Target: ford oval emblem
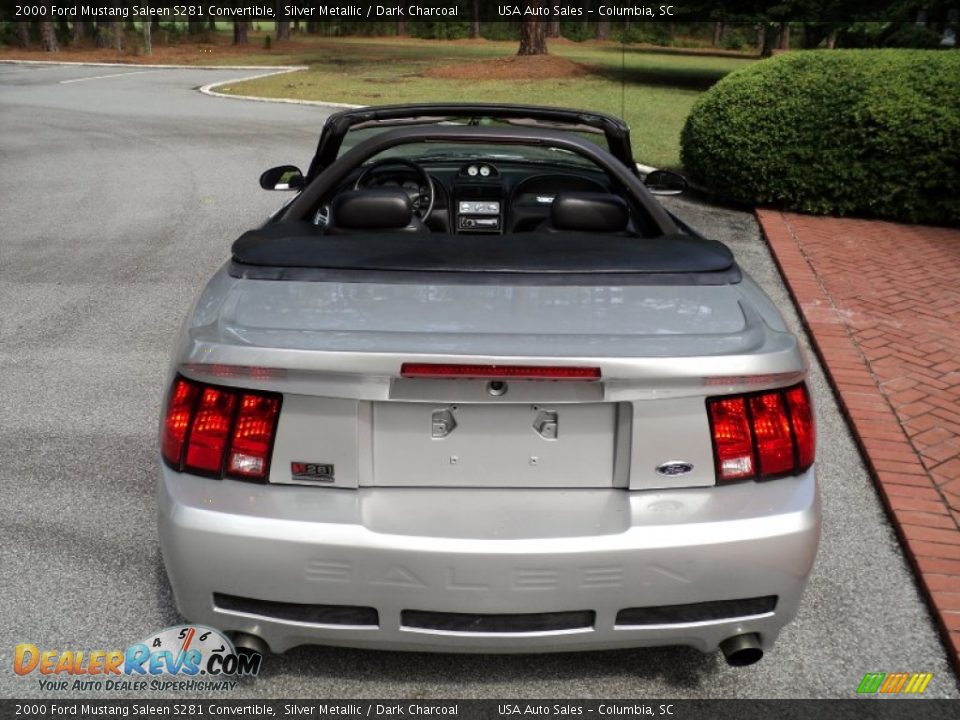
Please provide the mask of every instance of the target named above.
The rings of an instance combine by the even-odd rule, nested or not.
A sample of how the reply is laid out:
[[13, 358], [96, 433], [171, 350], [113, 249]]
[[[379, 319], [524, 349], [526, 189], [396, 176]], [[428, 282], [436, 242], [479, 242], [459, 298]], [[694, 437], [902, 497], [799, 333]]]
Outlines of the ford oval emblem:
[[688, 474], [692, 471], [694, 466], [691, 463], [682, 461], [670, 461], [660, 465], [655, 469], [658, 475], [671, 477]]

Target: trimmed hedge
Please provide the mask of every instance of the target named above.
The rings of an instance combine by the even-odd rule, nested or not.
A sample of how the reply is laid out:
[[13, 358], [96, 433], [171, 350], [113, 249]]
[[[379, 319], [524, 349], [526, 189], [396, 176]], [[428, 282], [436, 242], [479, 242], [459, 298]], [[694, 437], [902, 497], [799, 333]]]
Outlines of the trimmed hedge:
[[870, 216], [916, 223], [960, 225], [960, 52], [888, 49], [803, 51], [779, 55], [728, 75], [697, 100], [681, 134], [681, 161], [693, 179], [727, 200], [754, 205], [768, 204], [815, 214]]

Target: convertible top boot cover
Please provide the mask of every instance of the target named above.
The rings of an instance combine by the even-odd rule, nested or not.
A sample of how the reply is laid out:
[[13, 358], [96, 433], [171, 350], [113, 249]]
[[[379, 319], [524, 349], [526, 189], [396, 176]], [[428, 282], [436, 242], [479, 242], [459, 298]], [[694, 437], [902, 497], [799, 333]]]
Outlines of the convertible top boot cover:
[[240, 277], [282, 280], [325, 280], [335, 271], [339, 279], [364, 279], [374, 272], [393, 282], [422, 281], [421, 274], [442, 273], [450, 283], [485, 283], [506, 275], [517, 283], [613, 282], [637, 284], [713, 285], [739, 283], [741, 274], [728, 247], [719, 242], [682, 234], [650, 238], [636, 238], [607, 233], [579, 232], [538, 232], [499, 236], [455, 235], [432, 233], [393, 234], [374, 231], [353, 231], [348, 235], [329, 236], [306, 222], [283, 222], [245, 233], [233, 245], [231, 274]]

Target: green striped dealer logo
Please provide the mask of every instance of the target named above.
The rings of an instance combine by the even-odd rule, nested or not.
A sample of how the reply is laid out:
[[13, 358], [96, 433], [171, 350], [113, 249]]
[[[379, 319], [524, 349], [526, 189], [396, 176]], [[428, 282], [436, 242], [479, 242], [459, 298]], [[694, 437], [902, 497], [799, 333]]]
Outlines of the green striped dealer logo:
[[922, 694], [925, 690], [933, 677], [933, 673], [913, 673], [902, 672], [898, 673], [866, 673], [857, 688], [857, 694]]

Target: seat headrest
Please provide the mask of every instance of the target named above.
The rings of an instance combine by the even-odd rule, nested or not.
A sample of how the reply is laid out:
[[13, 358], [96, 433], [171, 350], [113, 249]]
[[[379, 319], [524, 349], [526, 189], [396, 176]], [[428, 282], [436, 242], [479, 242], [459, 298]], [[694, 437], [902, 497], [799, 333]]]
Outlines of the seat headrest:
[[379, 189], [375, 190], [354, 190], [342, 193], [332, 201], [330, 224], [338, 228], [370, 230], [407, 228], [413, 220], [413, 206], [408, 194], [400, 190]]
[[620, 232], [627, 228], [629, 217], [627, 205], [621, 198], [614, 195], [602, 193], [559, 193], [552, 202], [550, 222], [555, 230], [606, 232]]

